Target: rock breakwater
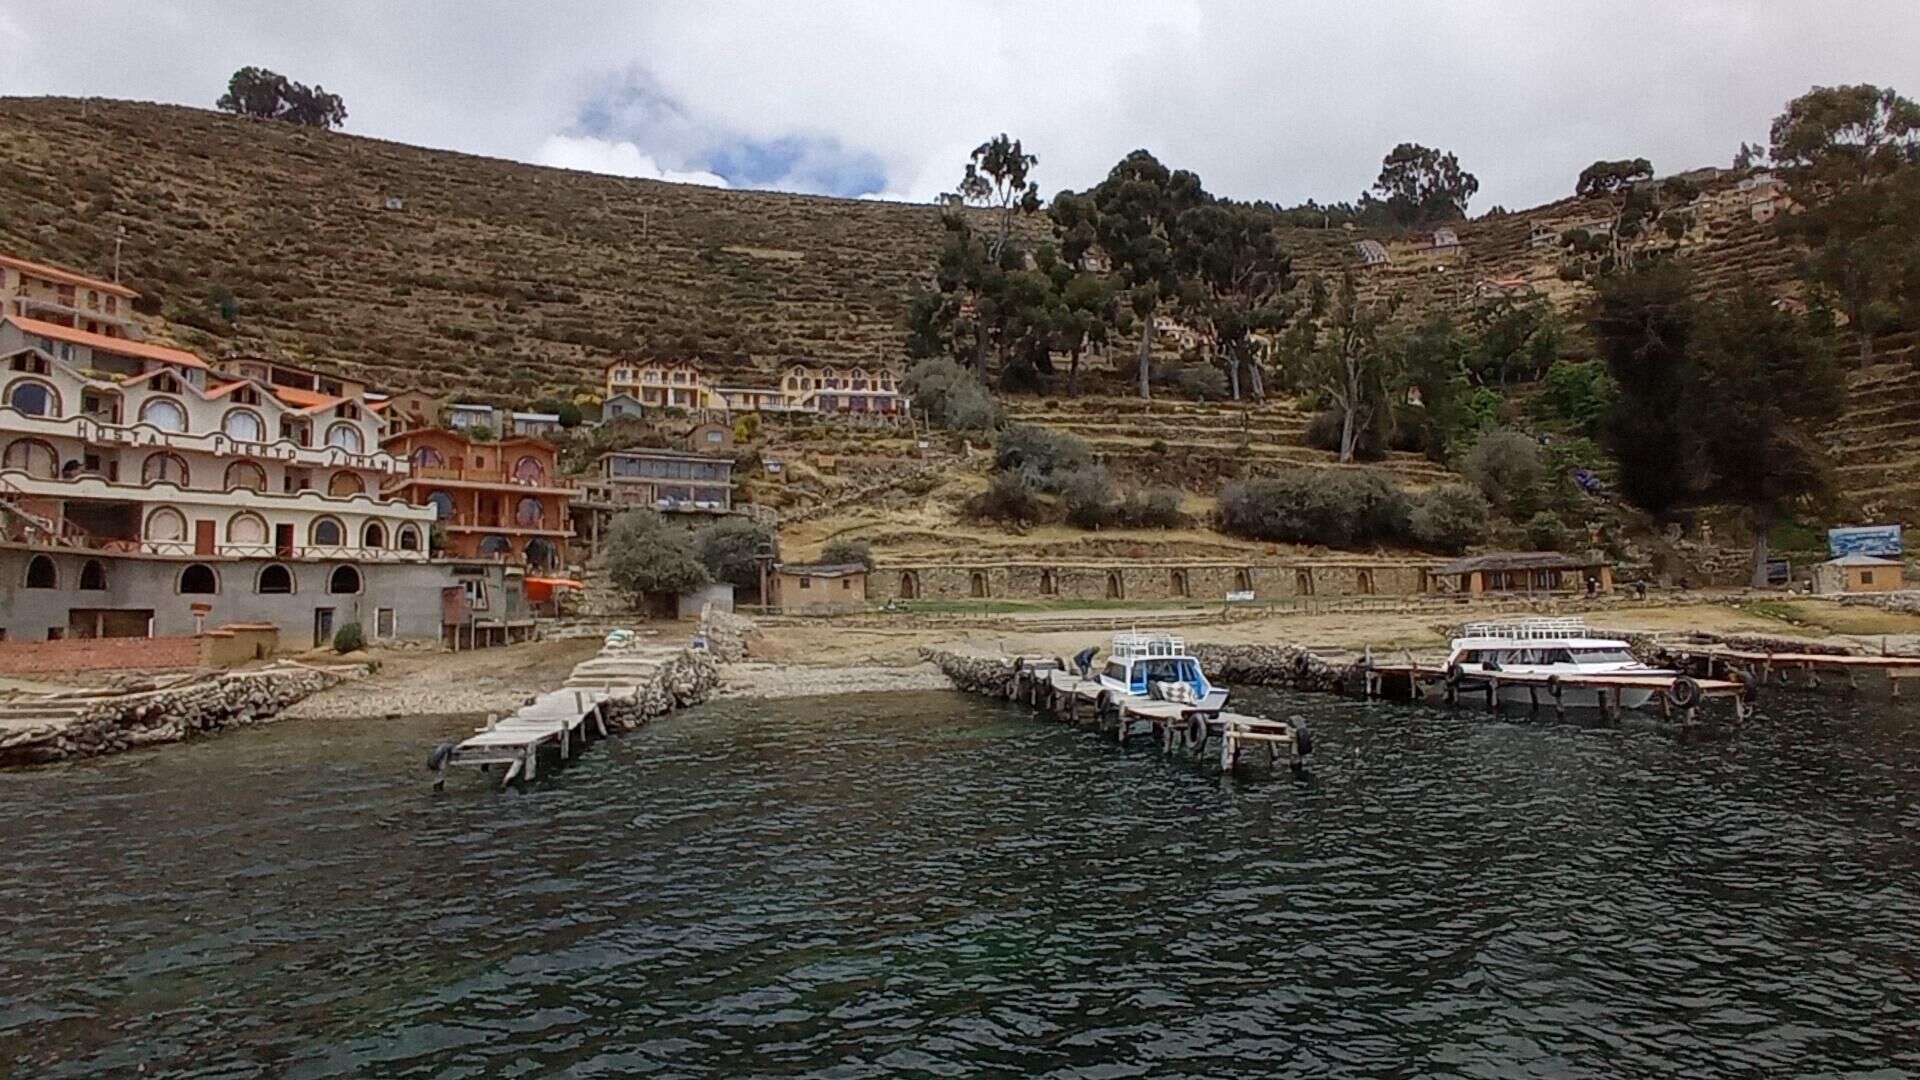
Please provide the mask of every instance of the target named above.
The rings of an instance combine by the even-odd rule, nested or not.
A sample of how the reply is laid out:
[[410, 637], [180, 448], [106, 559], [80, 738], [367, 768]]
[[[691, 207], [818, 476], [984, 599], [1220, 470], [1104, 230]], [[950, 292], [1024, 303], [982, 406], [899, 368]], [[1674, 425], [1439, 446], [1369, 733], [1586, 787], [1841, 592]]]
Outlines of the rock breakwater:
[[0, 738], [0, 766], [35, 764], [117, 752], [135, 747], [179, 741], [272, 720], [289, 706], [344, 679], [345, 672], [303, 666], [215, 676], [181, 686], [105, 697], [16, 701], [8, 706], [14, 717]]

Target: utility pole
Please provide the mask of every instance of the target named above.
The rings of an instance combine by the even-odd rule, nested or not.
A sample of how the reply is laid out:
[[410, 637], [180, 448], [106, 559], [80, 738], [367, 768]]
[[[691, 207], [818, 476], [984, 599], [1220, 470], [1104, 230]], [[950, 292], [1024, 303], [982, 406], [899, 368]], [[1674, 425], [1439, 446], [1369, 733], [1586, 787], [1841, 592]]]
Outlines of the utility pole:
[[118, 224], [116, 230], [114, 248], [112, 280], [117, 284], [120, 279], [121, 250], [126, 234], [126, 228], [124, 224]]

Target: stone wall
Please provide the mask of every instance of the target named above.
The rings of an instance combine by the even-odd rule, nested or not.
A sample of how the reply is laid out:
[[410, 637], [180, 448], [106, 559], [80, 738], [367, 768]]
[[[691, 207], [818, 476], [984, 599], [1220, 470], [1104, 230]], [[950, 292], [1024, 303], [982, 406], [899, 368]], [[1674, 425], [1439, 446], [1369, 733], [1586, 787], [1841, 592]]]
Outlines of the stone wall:
[[719, 667], [711, 653], [689, 649], [681, 652], [662, 663], [649, 682], [638, 687], [633, 697], [616, 697], [607, 701], [607, 719], [610, 730], [630, 731], [642, 726], [651, 718], [704, 701], [719, 684]]
[[89, 703], [73, 719], [9, 730], [0, 737], [0, 766], [42, 763], [72, 757], [105, 754], [139, 746], [180, 741], [230, 728], [269, 721], [289, 706], [340, 681], [340, 673], [301, 667], [218, 676], [180, 687], [114, 696]]
[[1232, 563], [1213, 561], [1115, 561], [1108, 564], [1030, 561], [970, 564], [884, 563], [869, 575], [867, 593], [869, 601], [998, 599], [1159, 600], [1176, 599], [1223, 600], [1229, 592], [1253, 592], [1255, 600], [1277, 600], [1313, 596], [1406, 595], [1424, 593], [1428, 586], [1428, 565], [1409, 562], [1366, 562]]

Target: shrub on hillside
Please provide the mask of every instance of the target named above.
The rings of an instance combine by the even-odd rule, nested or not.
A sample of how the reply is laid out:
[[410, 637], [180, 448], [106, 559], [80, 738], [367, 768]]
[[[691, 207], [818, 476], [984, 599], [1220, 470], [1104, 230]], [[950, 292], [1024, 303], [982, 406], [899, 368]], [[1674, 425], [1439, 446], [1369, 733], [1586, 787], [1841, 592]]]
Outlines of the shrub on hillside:
[[696, 557], [713, 580], [745, 588], [757, 588], [759, 580], [758, 556], [761, 545], [776, 543], [772, 529], [745, 518], [732, 516], [722, 518], [702, 528], [694, 535], [693, 544]]
[[1489, 530], [1490, 508], [1485, 498], [1475, 488], [1462, 484], [1448, 484], [1430, 489], [1413, 498], [1408, 513], [1408, 538], [1424, 549], [1454, 554], [1486, 539]]
[[1229, 382], [1225, 373], [1218, 367], [1210, 363], [1201, 362], [1184, 365], [1177, 374], [1176, 383], [1183, 394], [1197, 401], [1216, 401], [1228, 399], [1230, 392]]
[[1525, 532], [1529, 545], [1536, 550], [1551, 551], [1564, 550], [1568, 545], [1569, 531], [1560, 518], [1550, 510], [1541, 510], [1532, 515], [1525, 524]]
[[1021, 473], [1027, 486], [1046, 491], [1057, 490], [1057, 477], [1092, 464], [1092, 454], [1085, 441], [1073, 434], [1029, 425], [1013, 424], [1002, 430], [995, 442], [995, 466], [999, 471]]
[[[1344, 414], [1336, 408], [1323, 411], [1315, 415], [1309, 423], [1304, 436], [1307, 446], [1336, 453], [1340, 450], [1341, 433]], [[1363, 430], [1355, 446], [1355, 458], [1362, 461], [1377, 461], [1385, 456], [1384, 441], [1377, 425]]]
[[871, 546], [866, 540], [854, 539], [843, 539], [829, 542], [822, 548], [819, 559], [820, 563], [830, 565], [858, 564], [870, 570], [874, 566]]
[[1403, 539], [1407, 532], [1408, 501], [1405, 493], [1376, 473], [1301, 469], [1289, 470], [1272, 477], [1232, 482], [1222, 490], [1219, 505], [1221, 530], [1255, 539], [1350, 548]]
[[1105, 467], [1095, 465], [1075, 468], [1056, 477], [1056, 487], [1064, 517], [1070, 523], [1081, 528], [1095, 529], [1113, 522], [1120, 503], [1114, 482]]
[[1184, 519], [1180, 509], [1182, 496], [1178, 489], [1162, 486], [1133, 488], [1128, 491], [1115, 512], [1116, 520], [1127, 526], [1169, 528], [1182, 524]]
[[614, 585], [638, 600], [650, 593], [681, 593], [708, 583], [711, 577], [695, 554], [691, 536], [681, 529], [669, 525], [658, 512], [648, 509], [637, 509], [623, 513], [614, 519], [603, 543], [608, 574]]
[[1600, 421], [1611, 411], [1618, 388], [1603, 362], [1575, 363], [1562, 360], [1553, 364], [1545, 374], [1536, 400], [1539, 410], [1545, 417], [1562, 421], [1585, 433], [1598, 433]]
[[966, 507], [967, 514], [976, 519], [1016, 523], [1032, 523], [1042, 520], [1045, 508], [1019, 472], [997, 472], [993, 477], [988, 489], [970, 500]]
[[998, 413], [987, 391], [975, 374], [948, 357], [936, 357], [918, 361], [903, 377], [903, 387], [934, 426], [956, 430], [990, 430], [999, 424]]
[[1544, 472], [1540, 449], [1535, 440], [1517, 431], [1488, 431], [1474, 444], [1463, 462], [1462, 471], [1479, 489], [1490, 504], [1512, 520], [1523, 520], [1537, 506], [1540, 482]]

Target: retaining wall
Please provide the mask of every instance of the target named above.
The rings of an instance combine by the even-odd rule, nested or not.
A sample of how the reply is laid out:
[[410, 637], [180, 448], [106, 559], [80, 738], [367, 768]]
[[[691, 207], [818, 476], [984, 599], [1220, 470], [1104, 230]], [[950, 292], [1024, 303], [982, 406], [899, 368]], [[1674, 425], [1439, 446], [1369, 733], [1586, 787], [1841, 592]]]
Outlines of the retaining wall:
[[1418, 563], [1241, 564], [1218, 562], [1131, 561], [1107, 563], [1031, 562], [986, 564], [884, 564], [868, 575], [868, 601], [879, 603], [902, 599], [1097, 599], [1144, 600], [1188, 599], [1221, 600], [1230, 592], [1251, 592], [1256, 600], [1316, 596], [1417, 595], [1428, 591], [1428, 567]]

